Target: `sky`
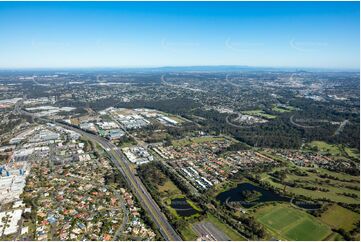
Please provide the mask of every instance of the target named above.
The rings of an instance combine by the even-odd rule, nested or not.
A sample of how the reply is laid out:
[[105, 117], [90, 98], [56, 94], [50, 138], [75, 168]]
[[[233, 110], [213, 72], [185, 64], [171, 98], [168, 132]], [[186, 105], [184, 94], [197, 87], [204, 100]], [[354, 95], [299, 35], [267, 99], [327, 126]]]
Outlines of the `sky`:
[[234, 65], [268, 67], [295, 67], [359, 69], [360, 61], [360, 9], [359, 2], [0, 2], [0, 68], [117, 67], [142, 67], [212, 65]]

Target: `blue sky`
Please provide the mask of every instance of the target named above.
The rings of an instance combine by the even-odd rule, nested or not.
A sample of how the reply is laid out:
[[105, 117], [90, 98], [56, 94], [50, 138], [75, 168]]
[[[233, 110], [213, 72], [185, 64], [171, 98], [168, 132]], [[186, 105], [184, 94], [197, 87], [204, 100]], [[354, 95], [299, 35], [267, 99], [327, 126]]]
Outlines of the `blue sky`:
[[360, 59], [360, 25], [359, 2], [206, 2], [61, 2], [0, 2], [0, 67], [6, 68], [39, 67], [136, 67], [159, 66], [216, 65], [234, 65], [286, 67], [358, 68]]

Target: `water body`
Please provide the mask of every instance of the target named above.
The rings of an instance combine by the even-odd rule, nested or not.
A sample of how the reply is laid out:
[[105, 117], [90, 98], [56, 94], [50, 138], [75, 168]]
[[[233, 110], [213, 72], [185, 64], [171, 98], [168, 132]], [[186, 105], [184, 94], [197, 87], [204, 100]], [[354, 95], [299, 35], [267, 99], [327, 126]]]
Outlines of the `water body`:
[[198, 211], [191, 206], [187, 201], [185, 198], [176, 198], [171, 200], [171, 207], [176, 210], [179, 215], [183, 217], [186, 217], [191, 216], [198, 213]]
[[[249, 183], [241, 183], [236, 187], [228, 190], [217, 195], [216, 199], [220, 201], [221, 203], [226, 204], [231, 207], [236, 207], [240, 205], [245, 208], [250, 208], [256, 205], [267, 202], [292, 202], [292, 204], [301, 208], [312, 210], [321, 208], [320, 204], [313, 203], [305, 201], [290, 198], [290, 197], [283, 196], [274, 192]], [[242, 195], [242, 191], [255, 191], [260, 193], [261, 195], [252, 201], [245, 201], [245, 197]]]

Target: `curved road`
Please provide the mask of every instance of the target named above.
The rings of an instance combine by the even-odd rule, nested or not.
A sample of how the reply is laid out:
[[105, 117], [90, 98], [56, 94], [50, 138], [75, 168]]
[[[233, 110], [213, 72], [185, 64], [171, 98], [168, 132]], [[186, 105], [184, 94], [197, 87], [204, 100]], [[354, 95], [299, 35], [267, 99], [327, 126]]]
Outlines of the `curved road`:
[[[106, 151], [115, 167], [120, 171], [125, 178], [134, 194], [143, 207], [150, 216], [154, 223], [156, 224], [165, 240], [172, 241], [181, 241], [181, 238], [176, 232], [170, 224], [156, 203], [146, 189], [139, 177], [135, 176], [131, 170], [129, 166], [129, 162], [119, 148], [107, 140], [103, 138], [86, 132], [77, 128], [61, 123], [55, 121], [42, 118], [38, 118], [41, 120], [59, 125], [76, 132], [99, 144]], [[22, 110], [17, 109], [21, 114], [33, 116], [32, 114]]]

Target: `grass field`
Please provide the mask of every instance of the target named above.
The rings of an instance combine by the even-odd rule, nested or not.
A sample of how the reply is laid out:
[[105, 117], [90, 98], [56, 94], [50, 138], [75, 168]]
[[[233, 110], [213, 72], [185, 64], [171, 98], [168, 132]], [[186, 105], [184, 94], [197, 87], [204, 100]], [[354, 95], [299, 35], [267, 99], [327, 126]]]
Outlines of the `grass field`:
[[188, 145], [194, 143], [199, 143], [215, 141], [219, 140], [223, 140], [226, 138], [222, 137], [217, 137], [205, 136], [205, 137], [187, 138], [182, 139], [178, 140], [174, 140], [172, 141], [172, 145], [176, 147], [177, 146], [183, 146]]
[[221, 231], [228, 236], [231, 240], [236, 241], [244, 241], [247, 240], [232, 228], [226, 224], [222, 223], [219, 219], [212, 215], [208, 213], [207, 216], [206, 220], [210, 222]]
[[343, 228], [345, 231], [349, 231], [353, 229], [356, 225], [355, 225], [359, 220], [359, 214], [335, 204], [334, 204], [325, 211], [321, 216], [320, 220], [329, 225], [333, 228], [338, 229]]
[[293, 111], [295, 108], [291, 106], [284, 107], [276, 106], [278, 105], [273, 105], [272, 110], [276, 112], [282, 113], [289, 112]]
[[164, 193], [168, 196], [174, 195], [177, 194], [182, 194], [181, 192], [173, 182], [169, 179], [161, 186], [158, 186], [158, 190], [161, 194]]
[[255, 214], [256, 219], [261, 223], [266, 226], [269, 230], [277, 239], [294, 240], [322, 240], [329, 236], [332, 232], [330, 228], [326, 225], [322, 223], [315, 218], [303, 211], [296, 209], [292, 207], [288, 204], [279, 204], [277, 205], [271, 205], [258, 209]]
[[266, 113], [262, 110], [251, 110], [247, 111], [242, 111], [241, 113], [248, 115], [256, 116], [268, 119], [274, 119], [277, 117], [274, 115], [268, 114]]
[[329, 144], [325, 142], [321, 141], [312, 141], [312, 142], [308, 144], [312, 147], [316, 147], [319, 151], [327, 153], [334, 156], [340, 156], [343, 154], [337, 145]]
[[182, 237], [185, 241], [195, 241], [198, 237], [196, 233], [195, 233], [191, 227], [191, 224], [189, 224], [185, 226], [180, 230], [180, 233]]
[[346, 153], [349, 157], [354, 158], [359, 160], [360, 158], [360, 153], [357, 149], [353, 148], [344, 147], [346, 148], [344, 149]]

